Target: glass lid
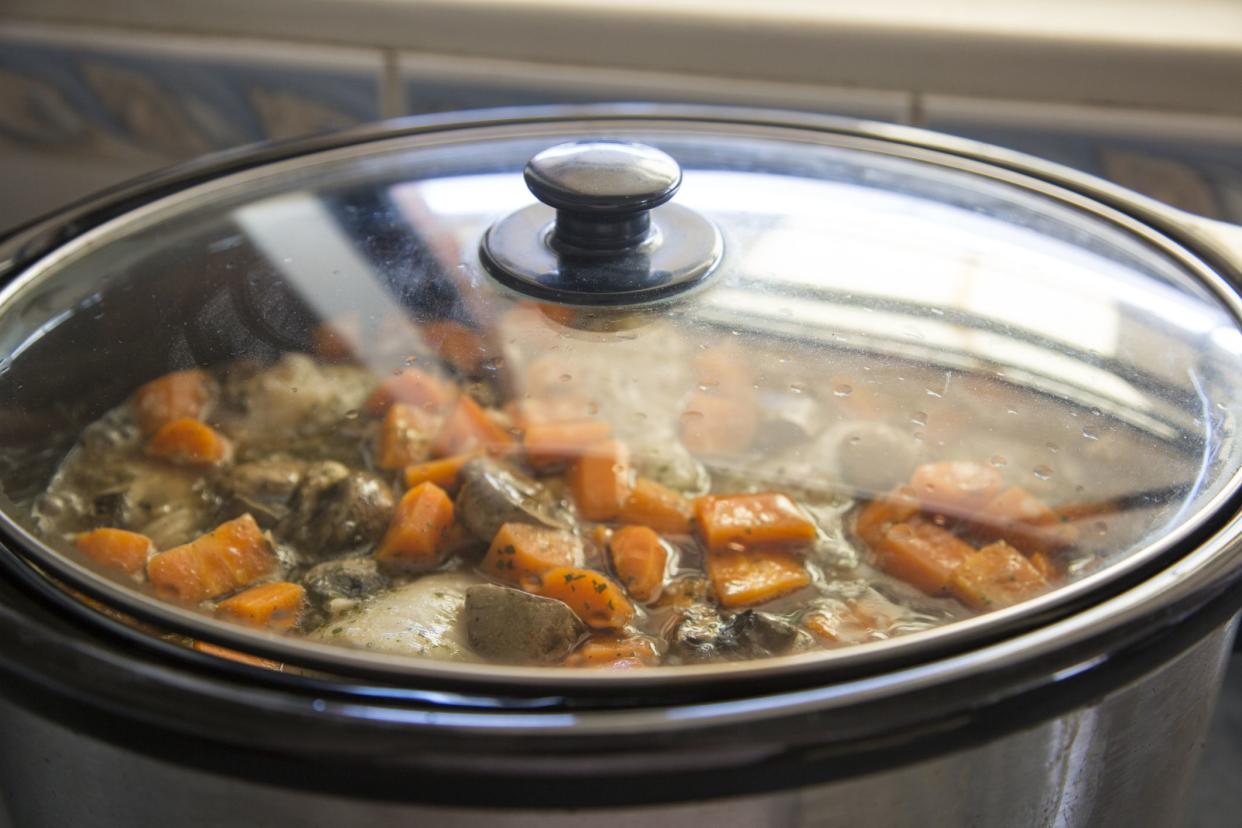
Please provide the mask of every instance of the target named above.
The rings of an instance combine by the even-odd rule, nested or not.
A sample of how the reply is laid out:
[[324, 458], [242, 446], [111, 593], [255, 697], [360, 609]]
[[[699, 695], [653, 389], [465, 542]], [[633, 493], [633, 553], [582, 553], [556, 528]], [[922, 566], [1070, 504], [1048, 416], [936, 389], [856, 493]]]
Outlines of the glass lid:
[[542, 676], [663, 676], [862, 660], [974, 640], [1067, 609], [1173, 557], [1216, 517], [1237, 486], [1241, 340], [1234, 296], [1193, 254], [1120, 212], [1035, 178], [870, 134], [687, 117], [623, 115], [469, 123], [404, 132], [262, 164], [146, 201], [27, 265], [0, 293], [0, 505], [15, 551], [98, 608], [154, 623], [172, 640], [227, 655], [238, 649], [294, 664], [412, 674]]

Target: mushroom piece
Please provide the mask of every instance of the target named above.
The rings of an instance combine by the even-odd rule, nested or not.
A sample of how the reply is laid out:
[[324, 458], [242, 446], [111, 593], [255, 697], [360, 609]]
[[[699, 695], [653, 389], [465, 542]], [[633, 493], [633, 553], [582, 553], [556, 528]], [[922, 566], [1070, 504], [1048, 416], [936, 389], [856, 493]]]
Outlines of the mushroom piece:
[[705, 606], [697, 606], [690, 609], [672, 635], [670, 654], [685, 663], [702, 663], [726, 660], [739, 660], [766, 657], [783, 654], [808, 646], [811, 642], [810, 636], [792, 624], [766, 613], [748, 610], [736, 614], [726, 620], [714, 610]]
[[292, 498], [289, 512], [276, 528], [277, 534], [294, 545], [305, 555], [319, 559], [373, 544], [380, 539], [391, 521], [395, 506], [394, 496], [386, 483], [372, 474], [350, 469], [342, 464], [330, 461], [313, 465], [307, 469]]
[[317, 565], [308, 570], [301, 576], [300, 581], [312, 601], [334, 614], [352, 606], [358, 601], [381, 592], [389, 586], [389, 579], [381, 572], [375, 559], [370, 557], [359, 557], [328, 561]]
[[455, 504], [457, 518], [476, 538], [489, 543], [505, 523], [526, 523], [561, 529], [570, 528], [571, 522], [566, 513], [556, 507], [546, 489], [541, 484], [490, 458], [477, 458], [466, 463], [459, 474], [462, 482]]
[[290, 512], [289, 501], [301, 480], [307, 465], [304, 461], [274, 455], [263, 459], [239, 464], [225, 470], [216, 481], [222, 500], [223, 518], [229, 518], [248, 512], [265, 528], [275, 525]]
[[534, 595], [515, 589], [489, 584], [470, 587], [466, 592], [464, 617], [468, 641], [475, 653], [490, 660], [508, 663], [550, 663], [562, 661], [583, 637], [588, 630], [567, 604], [558, 600]]

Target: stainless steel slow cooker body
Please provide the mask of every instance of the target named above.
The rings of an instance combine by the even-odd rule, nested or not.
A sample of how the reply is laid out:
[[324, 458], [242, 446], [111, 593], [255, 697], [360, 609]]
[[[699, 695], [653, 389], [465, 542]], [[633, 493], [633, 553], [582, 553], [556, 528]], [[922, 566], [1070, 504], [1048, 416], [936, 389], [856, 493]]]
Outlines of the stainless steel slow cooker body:
[[[6, 520], [6, 599], [0, 606], [7, 658], [13, 750], [4, 756], [9, 804], [23, 815], [80, 813], [81, 802], [59, 801], [17, 759], [33, 749], [98, 779], [114, 779], [130, 761], [206, 797], [224, 775], [248, 793], [202, 812], [202, 825], [249, 808], [340, 810], [377, 820], [469, 818], [461, 812], [428, 812], [413, 804], [536, 807], [544, 820], [558, 807], [615, 807], [750, 795], [736, 806], [670, 806], [669, 816], [711, 818], [744, 814], [742, 824], [839, 824], [865, 816], [895, 824], [962, 821], [1091, 824], [1139, 813], [1154, 822], [1174, 820], [1219, 677], [1237, 597], [1237, 467], [1226, 467], [1205, 495], [1127, 558], [1029, 606], [850, 652], [694, 670], [677, 668], [628, 677], [416, 665], [345, 653], [326, 656], [287, 640], [246, 633], [133, 598], [72, 560], [44, 554], [26, 528]], [[349, 153], [396, 141], [431, 144], [475, 131], [512, 130], [541, 140], [682, 129], [733, 130], [917, 161], [1031, 192], [1098, 218], [1186, 269], [1235, 323], [1238, 316], [1236, 230], [1192, 218], [1083, 175], [1009, 153], [907, 129], [772, 113], [612, 108], [423, 120], [216, 159], [102, 198], [20, 232], [5, 243], [1, 257], [10, 285], [103, 225], [159, 212], [158, 199], [193, 197], [196, 186], [240, 176], [256, 179], [318, 153]], [[76, 602], [45, 574], [160, 627], [332, 671], [322, 678], [264, 673], [185, 650]], [[117, 375], [87, 392], [112, 403], [138, 381]], [[1217, 430], [1212, 459], [1230, 458], [1232, 421], [1224, 417], [1205, 428]], [[223, 357], [207, 329], [186, 337], [199, 361]], [[13, 430], [27, 446], [44, 425], [9, 410]], [[150, 303], [144, 318], [158, 331], [167, 308]], [[113, 801], [105, 809], [132, 819], [142, 807]], [[279, 337], [288, 321], [268, 316], [257, 324]], [[52, 448], [22, 465], [36, 479]], [[987, 772], [992, 784], [963, 786], [961, 775]], [[919, 796], [876, 799], [889, 783]], [[1146, 778], [1150, 795], [1115, 802]], [[45, 371], [50, 404], [65, 380]], [[1111, 739], [1130, 746], [1124, 760], [1104, 748]], [[201, 263], [169, 260], [170, 276]], [[28, 306], [49, 309], [64, 298], [50, 295]], [[1136, 709], [1155, 703], [1168, 712], [1148, 717]], [[1156, 745], [1165, 745], [1161, 762], [1148, 761]], [[1220, 353], [1238, 355], [1223, 334]], [[597, 811], [600, 821], [629, 818]]]

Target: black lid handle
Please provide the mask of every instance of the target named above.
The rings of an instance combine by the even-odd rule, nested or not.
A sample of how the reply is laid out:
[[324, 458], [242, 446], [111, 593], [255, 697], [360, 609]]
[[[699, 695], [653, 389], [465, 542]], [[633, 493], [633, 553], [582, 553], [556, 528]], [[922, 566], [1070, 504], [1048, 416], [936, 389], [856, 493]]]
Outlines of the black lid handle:
[[621, 141], [582, 141], [562, 144], [543, 150], [530, 159], [525, 168], [524, 176], [529, 189], [540, 201], [557, 210], [556, 223], [550, 242], [558, 250], [583, 254], [610, 253], [639, 248], [651, 233], [650, 211], [670, 200], [681, 185], [681, 169], [673, 157], [653, 147]]

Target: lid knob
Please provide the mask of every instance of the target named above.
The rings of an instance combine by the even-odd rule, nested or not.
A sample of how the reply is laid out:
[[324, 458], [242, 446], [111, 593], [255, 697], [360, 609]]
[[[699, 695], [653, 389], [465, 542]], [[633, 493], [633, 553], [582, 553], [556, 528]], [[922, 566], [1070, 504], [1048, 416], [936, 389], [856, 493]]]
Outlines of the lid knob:
[[535, 155], [526, 165], [524, 175], [528, 187], [540, 201], [557, 210], [555, 230], [550, 242], [559, 249], [576, 252], [615, 251], [641, 244], [650, 232], [650, 210], [669, 201], [681, 185], [681, 170], [674, 158], [653, 147], [621, 141], [584, 141], [557, 145]]
[[723, 241], [714, 224], [696, 212], [669, 202], [681, 187], [682, 171], [676, 160], [663, 151], [647, 145], [616, 140], [594, 140], [557, 144], [534, 155], [524, 167], [526, 185], [541, 203], [526, 207], [493, 224], [480, 244], [480, 258], [490, 274], [505, 285], [537, 298], [570, 304], [623, 306], [649, 303], [689, 289], [713, 273], [723, 254]]

